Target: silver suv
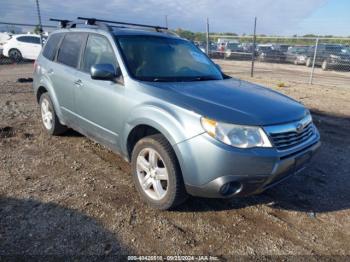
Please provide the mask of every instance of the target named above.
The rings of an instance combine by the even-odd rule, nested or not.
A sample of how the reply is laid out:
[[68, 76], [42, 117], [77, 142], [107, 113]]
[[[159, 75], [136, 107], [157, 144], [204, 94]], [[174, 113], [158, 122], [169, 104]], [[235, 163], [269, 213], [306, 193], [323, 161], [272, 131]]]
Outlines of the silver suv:
[[132, 173], [136, 187], [142, 198], [154, 208], [169, 209], [183, 202], [188, 194], [202, 197], [225, 198], [259, 193], [304, 168], [320, 145], [320, 138], [309, 111], [301, 104], [285, 96], [266, 88], [227, 76], [202, 52], [190, 42], [170, 33], [164, 28], [93, 19], [82, 19], [83, 23], [63, 21], [63, 28], [52, 33], [35, 64], [34, 79], [34, 91], [40, 107], [44, 128], [51, 135], [61, 135], [70, 127], [120, 154], [132, 164]]

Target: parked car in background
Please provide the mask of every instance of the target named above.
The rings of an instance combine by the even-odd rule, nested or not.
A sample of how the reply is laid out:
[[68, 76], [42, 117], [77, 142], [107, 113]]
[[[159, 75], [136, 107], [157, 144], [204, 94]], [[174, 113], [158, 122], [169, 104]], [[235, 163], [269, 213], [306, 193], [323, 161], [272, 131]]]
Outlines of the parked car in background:
[[308, 51], [310, 47], [311, 46], [292, 46], [294, 47], [290, 47], [286, 53], [286, 62], [293, 63], [296, 65], [305, 65], [306, 63]]
[[[330, 69], [343, 69], [350, 70], [350, 53], [346, 51], [345, 47], [341, 45], [329, 44], [320, 44], [317, 48], [317, 53], [315, 61], [315, 66], [321, 66], [322, 70], [326, 71]], [[309, 49], [307, 57], [306, 66], [310, 67], [313, 63], [313, 61], [315, 50], [315, 46]]]
[[11, 34], [4, 32], [0, 32], [0, 56], [2, 55], [3, 47], [4, 44], [11, 38]]
[[251, 58], [252, 54], [248, 52], [245, 52], [241, 44], [237, 43], [227, 43], [225, 48], [225, 52], [224, 57], [226, 59], [247, 60], [248, 60]]
[[276, 50], [279, 50], [280, 51], [284, 54], [286, 54], [289, 49], [291, 46], [287, 44], [276, 44], [272, 47]]
[[285, 60], [285, 54], [281, 51], [273, 48], [273, 46], [266, 46], [260, 45], [262, 46], [258, 46], [257, 51], [257, 60], [261, 62], [284, 62]]
[[17, 35], [13, 35], [3, 46], [3, 55], [10, 58], [15, 61], [18, 62], [24, 59], [33, 60], [37, 59], [40, 53], [42, 47], [41, 45], [40, 36], [36, 35], [24, 34], [21, 34]]

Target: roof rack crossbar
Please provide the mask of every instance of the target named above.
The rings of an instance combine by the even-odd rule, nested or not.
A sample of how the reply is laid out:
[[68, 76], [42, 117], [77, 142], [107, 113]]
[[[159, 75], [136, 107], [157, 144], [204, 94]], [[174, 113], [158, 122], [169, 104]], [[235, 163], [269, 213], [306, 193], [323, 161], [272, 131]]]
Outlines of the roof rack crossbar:
[[68, 28], [66, 29], [73, 28], [77, 28], [77, 25], [81, 25], [96, 26], [101, 29], [108, 31], [110, 31], [110, 27], [107, 24], [103, 23], [96, 22], [95, 20], [91, 19], [87, 20], [86, 22], [75, 20], [76, 21], [71, 20], [59, 19], [50, 18], [50, 21], [55, 21], [59, 22], [61, 28]]
[[168, 28], [167, 27], [148, 25], [140, 24], [123, 22], [107, 20], [93, 18], [79, 17], [76, 19], [82, 20], [86, 20], [88, 25], [93, 25], [97, 22], [107, 23], [114, 24], [124, 25], [131, 26], [148, 28], [152, 28], [156, 30], [157, 31], [164, 30], [168, 30]]
[[61, 28], [65, 28], [69, 25], [68, 24], [72, 22], [71, 20], [61, 19], [50, 18], [49, 20], [52, 21], [59, 22], [59, 23], [61, 27]]

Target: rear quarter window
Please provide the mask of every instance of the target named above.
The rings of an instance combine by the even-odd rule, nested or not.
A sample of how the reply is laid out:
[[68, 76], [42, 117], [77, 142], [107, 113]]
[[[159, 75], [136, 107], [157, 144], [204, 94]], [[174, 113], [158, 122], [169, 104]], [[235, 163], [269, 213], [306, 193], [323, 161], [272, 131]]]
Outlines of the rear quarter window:
[[43, 56], [48, 59], [52, 61], [53, 61], [56, 55], [59, 45], [60, 42], [63, 36], [63, 34], [59, 33], [58, 34], [54, 34], [50, 36], [44, 48], [43, 52]]
[[58, 52], [57, 61], [58, 62], [74, 68], [78, 67], [80, 56], [81, 51], [86, 35], [82, 33], [67, 33], [64, 38]]

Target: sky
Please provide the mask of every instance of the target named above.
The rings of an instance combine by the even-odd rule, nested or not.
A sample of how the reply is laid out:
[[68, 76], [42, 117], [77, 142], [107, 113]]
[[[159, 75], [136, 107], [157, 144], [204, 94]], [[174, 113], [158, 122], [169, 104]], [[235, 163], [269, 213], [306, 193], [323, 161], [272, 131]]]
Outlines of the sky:
[[[350, 0], [344, 0], [110, 0], [106, 1], [100, 0], [40, 0], [41, 11], [44, 24], [50, 24], [48, 21], [50, 17], [72, 19], [78, 16], [84, 16], [130, 22], [165, 25], [165, 18], [167, 14], [169, 27], [174, 29], [181, 28], [201, 32], [206, 30], [206, 17], [210, 19], [210, 27], [212, 32], [230, 32], [251, 34], [253, 29], [253, 20], [257, 15], [257, 33], [271, 35], [297, 35], [312, 34], [327, 35], [350, 36]], [[37, 23], [35, 0], [0, 0], [0, 21], [23, 23]]]

